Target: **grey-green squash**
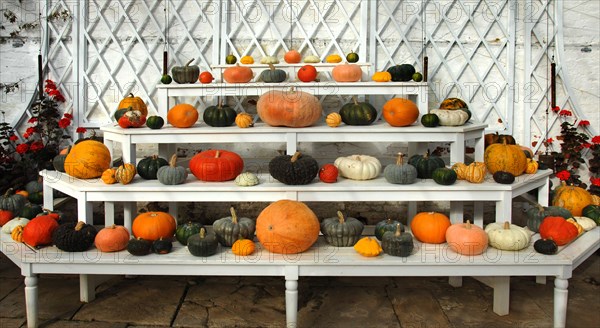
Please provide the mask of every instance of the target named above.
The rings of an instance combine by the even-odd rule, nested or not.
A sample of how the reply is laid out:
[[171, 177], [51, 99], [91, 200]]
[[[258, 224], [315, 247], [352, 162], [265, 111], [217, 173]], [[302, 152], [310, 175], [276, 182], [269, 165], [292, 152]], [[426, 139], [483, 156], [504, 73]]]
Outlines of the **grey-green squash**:
[[273, 64], [269, 64], [269, 69], [262, 71], [259, 77], [259, 79], [266, 83], [280, 83], [286, 80], [287, 76], [287, 74], [284, 70], [280, 69], [276, 69]]
[[383, 173], [385, 178], [389, 183], [396, 184], [403, 184], [403, 185], [415, 183], [418, 175], [417, 169], [413, 165], [404, 163], [404, 154], [398, 153], [397, 160], [395, 164], [391, 164], [386, 166]]
[[389, 255], [395, 256], [404, 257], [410, 256], [413, 250], [414, 246], [412, 234], [406, 232], [402, 232], [401, 226], [397, 225], [396, 229], [393, 233], [392, 231], [385, 232], [382, 238], [382, 246], [383, 252]]
[[364, 226], [362, 222], [355, 218], [349, 217], [344, 217], [341, 211], [337, 211], [337, 217], [327, 218], [322, 221], [320, 225], [320, 229], [326, 240], [331, 245], [337, 247], [352, 247], [361, 237]]
[[186, 167], [176, 165], [177, 155], [173, 154], [169, 162], [169, 165], [160, 167], [157, 172], [156, 175], [159, 182], [165, 185], [176, 185], [184, 183], [187, 178], [188, 174]]
[[227, 247], [231, 247], [235, 241], [241, 238], [253, 240], [255, 231], [255, 221], [246, 217], [238, 217], [235, 209], [231, 206], [230, 211], [231, 216], [226, 217], [216, 220], [213, 224], [213, 230], [219, 243], [223, 246]]

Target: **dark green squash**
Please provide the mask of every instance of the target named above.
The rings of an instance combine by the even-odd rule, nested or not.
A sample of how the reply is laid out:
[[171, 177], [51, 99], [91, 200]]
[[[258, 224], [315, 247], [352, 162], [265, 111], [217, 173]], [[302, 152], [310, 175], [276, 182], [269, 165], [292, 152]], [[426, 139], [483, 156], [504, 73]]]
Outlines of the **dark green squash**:
[[12, 211], [15, 216], [19, 216], [23, 207], [26, 203], [26, 198], [19, 194], [15, 194], [13, 188], [9, 188], [3, 196], [0, 197], [0, 209], [5, 210]]
[[439, 117], [435, 114], [431, 113], [430, 113], [423, 115], [421, 118], [421, 124], [426, 127], [435, 127], [439, 126]]
[[143, 179], [150, 180], [157, 180], [157, 172], [160, 167], [164, 166], [168, 166], [169, 164], [166, 159], [157, 156], [156, 154], [152, 156], [146, 157], [139, 161], [137, 165], [137, 172]]
[[158, 254], [167, 254], [171, 252], [173, 245], [171, 240], [169, 239], [164, 239], [161, 237], [160, 239], [156, 240], [152, 243], [152, 252]]
[[384, 253], [394, 256], [405, 257], [410, 256], [414, 248], [414, 246], [412, 234], [406, 232], [402, 232], [401, 225], [397, 225], [395, 231], [389, 231], [385, 232], [383, 236], [381, 245]]
[[276, 69], [273, 64], [269, 64], [269, 69], [267, 69], [261, 72], [259, 79], [266, 83], [280, 83], [286, 80], [287, 76], [287, 74], [284, 70], [280, 69]]
[[37, 180], [29, 181], [25, 186], [25, 190], [30, 194], [37, 192], [43, 192], [43, 183], [41, 179]]
[[175, 233], [175, 236], [178, 242], [179, 242], [183, 245], [187, 245], [187, 241], [190, 236], [197, 234], [201, 231], [199, 230], [204, 227], [201, 223], [195, 222], [188, 222], [186, 223], [178, 226]]
[[308, 155], [301, 154], [300, 152], [296, 152], [293, 156], [285, 155], [278, 156], [272, 159], [269, 164], [269, 173], [277, 180], [287, 185], [303, 185], [311, 183], [317, 175], [319, 171], [319, 167], [317, 162], [315, 159]]
[[582, 211], [582, 216], [587, 217], [595, 221], [597, 225], [599, 225], [600, 227], [600, 206], [598, 205], [589, 205], [585, 207], [584, 207]]
[[343, 106], [342, 107], [339, 112], [343, 122], [348, 125], [362, 126], [363, 125], [369, 125], [375, 121], [377, 117], [377, 110], [370, 103], [366, 102], [358, 102], [356, 98], [357, 97], [353, 97], [353, 102], [348, 103]]
[[62, 224], [52, 232], [52, 241], [58, 249], [69, 252], [82, 252], [88, 250], [94, 243], [97, 232], [96, 228], [92, 225], [87, 224], [82, 221], [72, 222]]
[[198, 80], [200, 72], [199, 66], [195, 65], [190, 65], [195, 59], [191, 59], [183, 66], [174, 66], [171, 71], [173, 80], [180, 84], [190, 83], [194, 83]]
[[457, 173], [452, 169], [447, 168], [443, 167], [444, 168], [437, 168], [437, 169], [433, 171], [432, 176], [433, 180], [438, 184], [443, 185], [451, 185], [455, 183], [457, 179]]
[[498, 171], [493, 174], [493, 178], [495, 182], [502, 184], [512, 184], [515, 180], [515, 176], [512, 174], [508, 172], [502, 171]]
[[226, 217], [216, 220], [213, 224], [213, 230], [215, 233], [218, 241], [222, 246], [231, 247], [236, 240], [241, 239], [248, 239], [253, 240], [255, 231], [255, 221], [246, 217], [238, 217], [234, 208], [231, 206], [230, 211], [231, 216]]
[[164, 120], [162, 117], [158, 116], [149, 116], [146, 121], [146, 125], [151, 129], [159, 129], [163, 127], [164, 125]]
[[556, 254], [557, 250], [558, 252], [558, 247], [556, 243], [551, 239], [538, 239], [533, 245], [536, 252], [547, 255], [551, 255]]
[[53, 166], [56, 171], [64, 173], [65, 172], [64, 165], [66, 157], [70, 151], [72, 146], [68, 146], [67, 150], [66, 150], [65, 154], [59, 154], [54, 157], [52, 163]]
[[413, 65], [407, 64], [400, 64], [402, 65], [397, 65], [389, 67], [387, 70], [391, 75], [392, 77], [392, 81], [397, 82], [404, 82], [411, 81], [413, 75], [416, 71]]
[[200, 233], [193, 235], [188, 238], [188, 249], [191, 254], [195, 256], [202, 257], [207, 257], [216, 254], [219, 243], [218, 242], [215, 233], [208, 234], [205, 228], [201, 228]]
[[527, 226], [531, 231], [535, 232], [539, 232], [539, 227], [544, 218], [551, 216], [559, 216], [568, 219], [572, 217], [570, 211], [562, 207], [556, 206], [552, 206], [544, 207], [539, 204], [531, 208], [526, 211], [527, 219]]
[[390, 219], [388, 217], [388, 219], [380, 221], [375, 225], [375, 229], [374, 233], [376, 238], [381, 241], [384, 234], [389, 231], [395, 232], [398, 224], [399, 226], [400, 224], [401, 231], [404, 232], [404, 227], [399, 221]]
[[220, 101], [217, 106], [210, 106], [205, 109], [203, 113], [203, 119], [206, 124], [213, 127], [224, 127], [233, 125], [235, 123], [235, 119], [237, 115], [236, 111], [228, 105], [223, 105]]
[[357, 219], [352, 217], [344, 217], [341, 211], [337, 211], [337, 217], [327, 218], [322, 221], [320, 225], [320, 229], [326, 240], [331, 245], [337, 247], [351, 247], [361, 238], [364, 227], [363, 223]]
[[414, 155], [410, 157], [408, 163], [414, 166], [417, 170], [417, 177], [423, 179], [431, 179], [433, 172], [438, 168], [446, 167], [442, 157], [430, 155], [429, 149], [425, 155]]
[[23, 206], [19, 216], [24, 218], [31, 219], [35, 217], [39, 214], [43, 213], [43, 210], [41, 206], [37, 204], [33, 203], [28, 203]]
[[139, 236], [136, 240], [135, 238], [130, 239], [127, 245], [127, 251], [131, 254], [137, 256], [142, 256], [147, 255], [151, 252], [152, 246], [152, 242], [148, 240], [143, 239]]

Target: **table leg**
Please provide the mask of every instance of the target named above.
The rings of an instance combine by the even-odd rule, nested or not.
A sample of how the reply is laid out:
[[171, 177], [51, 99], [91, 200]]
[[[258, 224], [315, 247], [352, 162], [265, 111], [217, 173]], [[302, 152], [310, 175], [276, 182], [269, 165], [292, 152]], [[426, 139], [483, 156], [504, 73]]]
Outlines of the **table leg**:
[[115, 214], [114, 206], [114, 202], [110, 201], [106, 201], [104, 204], [105, 212], [105, 218], [104, 222], [105, 226], [111, 226], [116, 223], [114, 223], [114, 212]]
[[286, 324], [288, 328], [293, 328], [297, 327], [297, 322], [298, 300], [298, 280], [290, 280], [286, 278], [286, 284], [285, 282], [286, 289], [285, 293], [286, 301]]
[[449, 279], [449, 283], [452, 287], [459, 288], [457, 287], [462, 287], [462, 276], [450, 276]]
[[549, 192], [550, 190], [549, 177], [546, 177], [545, 182], [545, 184], [538, 188], [538, 203], [543, 206], [548, 206], [549, 200]]
[[82, 221], [88, 224], [93, 224], [93, 207], [92, 203], [87, 201], [87, 196], [85, 192], [77, 194], [77, 203], [78, 221]]
[[474, 215], [474, 223], [480, 227], [483, 227], [483, 202], [479, 201], [478, 202], [474, 202], [474, 207], [473, 211]]
[[484, 157], [485, 143], [484, 136], [485, 130], [482, 130], [482, 134], [480, 138], [476, 138], [475, 141], [475, 146], [474, 160], [478, 162], [484, 162]]
[[410, 226], [412, 219], [416, 214], [418, 209], [417, 202], [418, 201], [409, 201], [407, 205], [407, 218], [408, 216], [407, 224]]
[[177, 222], [178, 214], [178, 203], [176, 202], [169, 202], [168, 205], [169, 210], [169, 214], [175, 218]]
[[459, 163], [464, 163], [465, 161], [465, 142], [464, 135], [462, 134], [457, 134], [454, 141], [450, 143], [450, 165], [452, 165], [461, 162]]
[[114, 142], [115, 141], [104, 138], [104, 144], [107, 148], [109, 150], [110, 158], [112, 159], [116, 158], [114, 156]]
[[95, 290], [96, 286], [92, 275], [82, 274], [79, 275], [80, 279], [80, 301], [85, 303], [89, 303], [95, 299]]
[[132, 144], [130, 136], [128, 140], [123, 142], [122, 144], [123, 154], [123, 163], [131, 163], [136, 164], [136, 145]]
[[53, 188], [50, 187], [50, 182], [46, 181], [46, 178], [43, 183], [43, 206], [44, 208], [52, 211], [54, 209]]
[[568, 302], [568, 280], [558, 277], [556, 277], [554, 282], [555, 286], [554, 291], [554, 327], [566, 327], [567, 304]]
[[502, 192], [501, 195], [500, 200], [496, 202], [496, 215], [495, 222], [511, 222], [512, 214], [512, 200], [510, 192]]
[[134, 202], [125, 202], [124, 205], [124, 226], [131, 232], [132, 223], [134, 216], [136, 213], [136, 203]]
[[27, 326], [31, 328], [38, 327], [38, 279], [36, 275], [25, 276], [25, 294], [26, 306]]
[[493, 311], [498, 315], [503, 316], [509, 314], [510, 290], [510, 276], [504, 276], [500, 277], [493, 277]]
[[463, 202], [459, 201], [454, 201], [450, 202], [450, 219], [452, 223], [461, 223], [463, 222], [463, 218], [464, 210]]

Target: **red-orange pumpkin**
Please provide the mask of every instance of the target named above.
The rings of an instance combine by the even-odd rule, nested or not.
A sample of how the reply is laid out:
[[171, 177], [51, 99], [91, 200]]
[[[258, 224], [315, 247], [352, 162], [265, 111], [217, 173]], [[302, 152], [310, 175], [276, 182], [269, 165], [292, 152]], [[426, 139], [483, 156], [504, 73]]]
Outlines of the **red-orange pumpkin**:
[[96, 236], [94, 241], [96, 248], [102, 252], [113, 252], [120, 251], [126, 248], [130, 237], [129, 231], [123, 226], [112, 225], [104, 228], [99, 231]]
[[291, 50], [287, 52], [286, 52], [284, 56], [284, 59], [286, 63], [300, 63], [301, 61], [301, 54], [296, 50]]
[[545, 218], [540, 225], [539, 230], [540, 235], [542, 239], [551, 239], [559, 246], [565, 245], [572, 241], [578, 236], [578, 232], [577, 227], [566, 220], [562, 217], [556, 217], [550, 216]]
[[279, 91], [275, 90], [264, 93], [259, 99], [257, 103], [257, 112], [262, 121], [271, 126], [304, 127], [312, 125], [319, 121], [322, 115], [322, 107], [320, 101], [314, 96], [308, 93], [291, 89], [290, 91]]
[[319, 220], [311, 209], [303, 203], [291, 200], [280, 200], [266, 207], [259, 215], [256, 221], [256, 234], [259, 241], [263, 246], [267, 250], [274, 253], [289, 254], [294, 254], [304, 252], [314, 244], [318, 238], [320, 227]]
[[235, 179], [243, 170], [244, 166], [243, 159], [236, 153], [224, 150], [207, 150], [197, 154], [190, 160], [189, 165], [190, 170], [197, 179], [204, 181], [227, 181]]
[[356, 82], [361, 80], [362, 74], [362, 70], [359, 65], [344, 63], [346, 64], [341, 64], [334, 67], [332, 71], [332, 75], [333, 79], [337, 82]]
[[189, 104], [178, 104], [173, 107], [168, 111], [167, 115], [167, 119], [170, 124], [175, 127], [180, 128], [187, 128], [193, 126], [197, 121], [199, 116], [198, 112], [195, 107]]
[[410, 224], [413, 235], [420, 241], [426, 243], [438, 244], [446, 242], [446, 231], [451, 224], [450, 220], [445, 214], [434, 212], [421, 212], [414, 216]]
[[45, 245], [48, 245], [52, 243], [52, 234], [56, 228], [57, 229], [59, 225], [57, 220], [54, 216], [50, 215], [44, 215], [33, 218], [23, 229], [23, 242], [33, 247]]
[[0, 226], [2, 226], [14, 218], [14, 215], [12, 211], [6, 210], [0, 210]]
[[132, 226], [132, 230], [134, 237], [152, 241], [160, 239], [168, 239], [172, 237], [176, 229], [176, 221], [171, 215], [165, 212], [146, 212], [138, 215], [134, 220]]
[[253, 72], [251, 68], [245, 66], [241, 66], [237, 63], [236, 66], [229, 67], [223, 71], [223, 78], [226, 82], [231, 83], [246, 83], [251, 81], [253, 77]]
[[486, 232], [482, 228], [472, 224], [468, 220], [467, 223], [452, 224], [446, 231], [446, 239], [449, 246], [452, 250], [460, 254], [470, 256], [482, 254], [487, 249], [488, 243], [488, 237]]
[[416, 104], [409, 99], [401, 98], [392, 98], [384, 104], [382, 110], [383, 118], [391, 125], [397, 127], [407, 126], [413, 124], [418, 119], [419, 115], [419, 110]]

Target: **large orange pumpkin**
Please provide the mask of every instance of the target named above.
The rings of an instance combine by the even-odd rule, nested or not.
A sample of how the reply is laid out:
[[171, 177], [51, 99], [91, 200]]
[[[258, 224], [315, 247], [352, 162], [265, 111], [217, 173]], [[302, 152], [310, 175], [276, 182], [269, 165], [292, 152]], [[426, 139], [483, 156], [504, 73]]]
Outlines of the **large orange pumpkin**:
[[187, 128], [193, 126], [197, 121], [199, 116], [198, 112], [195, 107], [189, 104], [178, 104], [173, 107], [168, 111], [167, 118], [168, 122], [173, 126], [179, 128]]
[[438, 244], [446, 242], [446, 231], [451, 224], [450, 220], [445, 214], [434, 212], [421, 212], [414, 216], [410, 224], [413, 235], [420, 241], [426, 243]]
[[321, 104], [317, 98], [311, 94], [304, 92], [291, 89], [288, 91], [279, 91], [275, 90], [264, 93], [259, 99], [257, 103], [257, 112], [262, 121], [271, 126], [304, 127], [313, 125], [322, 117], [322, 108]]
[[69, 153], [67, 154], [64, 165], [65, 173], [71, 176], [82, 179], [90, 179], [100, 177], [104, 171], [110, 167], [111, 161], [110, 153], [108, 149], [103, 143], [93, 140], [84, 140], [74, 145]]
[[133, 110], [137, 110], [141, 112], [142, 116], [147, 116], [148, 114], [147, 106], [143, 100], [139, 97], [134, 96], [132, 92], [129, 95], [119, 102], [118, 109], [129, 108], [130, 106]]
[[356, 82], [361, 80], [362, 74], [362, 70], [359, 65], [344, 63], [346, 64], [341, 64], [334, 67], [332, 71], [332, 75], [333, 79], [337, 82]]
[[449, 246], [452, 250], [460, 254], [470, 256], [482, 254], [487, 249], [488, 243], [488, 237], [486, 232], [482, 228], [472, 224], [468, 221], [465, 223], [453, 224], [446, 230], [446, 239]]
[[229, 67], [223, 71], [223, 78], [226, 82], [231, 83], [246, 83], [251, 81], [253, 77], [253, 72], [251, 68], [245, 66], [241, 66], [237, 63], [236, 66]]
[[590, 193], [586, 190], [582, 188], [574, 186], [570, 186], [563, 182], [560, 186], [556, 188], [555, 193], [552, 204], [554, 206], [559, 206], [564, 208], [570, 211], [573, 216], [581, 216], [584, 208], [592, 203], [593, 199]]
[[492, 175], [498, 171], [502, 171], [510, 173], [515, 176], [519, 176], [523, 174], [527, 167], [527, 157], [521, 149], [520, 146], [505, 144], [492, 144], [484, 151], [484, 161], [487, 169]]
[[263, 246], [267, 250], [274, 253], [289, 254], [294, 254], [303, 252], [310, 248], [316, 241], [318, 237], [320, 229], [320, 225], [318, 219], [312, 210], [304, 203], [291, 200], [280, 200], [266, 207], [259, 215], [256, 221], [256, 234], [259, 241]]
[[197, 179], [204, 181], [227, 181], [235, 179], [243, 170], [244, 164], [243, 159], [236, 153], [224, 150], [207, 150], [197, 154], [190, 160], [189, 165], [190, 170]]
[[412, 124], [418, 120], [419, 114], [419, 110], [416, 104], [409, 99], [401, 98], [392, 98], [384, 104], [382, 110], [383, 118], [391, 125], [397, 127], [407, 126]]
[[132, 226], [132, 232], [135, 238], [140, 238], [152, 241], [160, 239], [171, 239], [176, 229], [176, 221], [171, 215], [165, 212], [146, 212], [138, 215], [134, 220]]

